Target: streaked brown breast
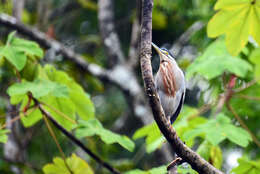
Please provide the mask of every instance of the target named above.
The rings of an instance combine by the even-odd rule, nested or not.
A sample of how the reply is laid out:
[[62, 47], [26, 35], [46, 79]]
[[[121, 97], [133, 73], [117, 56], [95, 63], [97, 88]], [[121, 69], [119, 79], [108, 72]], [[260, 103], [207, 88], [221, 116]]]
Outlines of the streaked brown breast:
[[165, 93], [169, 96], [173, 96], [173, 97], [175, 96], [176, 88], [176, 84], [174, 76], [174, 72], [170, 63], [171, 62], [163, 62], [165, 63], [161, 63], [160, 66], [159, 70], [163, 80], [164, 90]]

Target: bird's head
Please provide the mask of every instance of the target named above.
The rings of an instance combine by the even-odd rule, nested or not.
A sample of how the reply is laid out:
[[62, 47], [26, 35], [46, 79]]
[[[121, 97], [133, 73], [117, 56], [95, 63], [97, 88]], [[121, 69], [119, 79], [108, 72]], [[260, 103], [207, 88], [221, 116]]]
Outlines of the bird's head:
[[160, 48], [152, 42], [153, 43], [151, 43], [154, 48], [159, 55], [160, 59], [160, 64], [165, 62], [174, 61], [174, 58], [170, 51], [165, 48]]

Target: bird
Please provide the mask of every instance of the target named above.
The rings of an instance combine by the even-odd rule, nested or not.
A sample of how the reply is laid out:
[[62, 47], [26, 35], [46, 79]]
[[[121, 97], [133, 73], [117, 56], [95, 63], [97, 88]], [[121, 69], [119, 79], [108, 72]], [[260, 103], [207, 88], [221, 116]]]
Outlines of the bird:
[[182, 108], [184, 101], [186, 88], [185, 85], [185, 77], [183, 72], [179, 66], [178, 65], [170, 51], [165, 48], [160, 48], [152, 42], [151, 43], [153, 47], [159, 55], [160, 59], [160, 63], [159, 68], [155, 76], [155, 86], [157, 90], [161, 103], [163, 109], [166, 117], [172, 125], [177, 118]]

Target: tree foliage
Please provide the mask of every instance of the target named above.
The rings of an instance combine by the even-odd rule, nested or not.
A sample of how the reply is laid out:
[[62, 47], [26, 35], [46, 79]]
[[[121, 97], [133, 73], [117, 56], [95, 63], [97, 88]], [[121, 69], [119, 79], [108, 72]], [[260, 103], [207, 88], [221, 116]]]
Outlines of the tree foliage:
[[[77, 138], [101, 158], [122, 172], [129, 174], [161, 174], [166, 173], [167, 164], [162, 165], [163, 158], [158, 157], [156, 152], [163, 149], [166, 140], [159, 130], [155, 122], [147, 125], [141, 125], [138, 117], [134, 117], [133, 111], [144, 113], [142, 109], [131, 103], [134, 98], [127, 97], [129, 92], [116, 84], [102, 77], [98, 78], [81, 69], [52, 49], [43, 49], [39, 43], [24, 38], [15, 31], [11, 32], [0, 27], [0, 143], [7, 144], [9, 135], [15, 131], [9, 127], [21, 119], [21, 131], [24, 135], [22, 139], [27, 137], [26, 132], [32, 130], [31, 139], [25, 147], [28, 157], [27, 161], [18, 165], [24, 173], [32, 174], [73, 173], [109, 173], [105, 170], [100, 169], [100, 165], [88, 155], [84, 155], [51, 124], [49, 130], [60, 145], [55, 145], [53, 140], [44, 141], [49, 137], [44, 120], [45, 117], [38, 105], [51, 115], [55, 121]], [[154, 1], [153, 19], [153, 38], [154, 42], [171, 44], [193, 23], [199, 20], [204, 22], [208, 25], [192, 35], [188, 42], [181, 46], [181, 53], [175, 58], [183, 68], [187, 81], [187, 95], [182, 111], [173, 126], [182, 141], [218, 169], [236, 174], [252, 174], [260, 172], [259, 152], [260, 94], [260, 48], [260, 0], [220, 0], [214, 1], [193, 0], [188, 2], [179, 0], [174, 1], [166, 0]], [[97, 17], [98, 11], [98, 2], [91, 0], [64, 1], [52, 0], [47, 3], [49, 16], [41, 16], [37, 11], [36, 5], [41, 2], [28, 1], [24, 9], [22, 21], [31, 27], [35, 26], [44, 31], [47, 35], [60, 41], [67, 47], [82, 55], [86, 61], [107, 69], [106, 73], [115, 73], [107, 67], [109, 61], [102, 43], [107, 44], [99, 34]], [[137, 12], [136, 3], [125, 1], [114, 1], [114, 6], [116, 30], [121, 41], [122, 51], [125, 55], [129, 48], [131, 38], [125, 34], [130, 32], [130, 27]], [[228, 164], [226, 151], [237, 153], [236, 149], [242, 150], [236, 167]], [[13, 7], [9, 1], [0, 1], [0, 11], [11, 15]], [[178, 166], [179, 174], [198, 173], [185, 163]], [[10, 173], [10, 166], [17, 165], [0, 160], [0, 173]], [[14, 114], [10, 110], [10, 103], [18, 108], [14, 113], [15, 117], [8, 121], [7, 116]], [[129, 68], [140, 80], [138, 67]], [[61, 147], [63, 152], [59, 153], [55, 146]], [[151, 117], [143, 113], [143, 117]]]

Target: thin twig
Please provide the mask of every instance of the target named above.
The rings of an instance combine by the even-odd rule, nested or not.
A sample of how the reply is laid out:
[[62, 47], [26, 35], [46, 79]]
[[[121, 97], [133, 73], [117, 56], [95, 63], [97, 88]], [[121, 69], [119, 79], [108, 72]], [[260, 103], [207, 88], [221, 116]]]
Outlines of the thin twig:
[[233, 97], [243, 98], [244, 99], [253, 100], [260, 101], [260, 97], [257, 97], [244, 95], [240, 94], [242, 95], [236, 95]]
[[234, 90], [235, 93], [238, 93], [254, 85], [255, 84], [256, 84], [259, 79], [258, 77], [258, 79], [254, 79], [251, 81], [247, 83], [243, 86], [239, 88], [235, 89]]
[[68, 164], [67, 163], [65, 154], [62, 149], [58, 141], [56, 136], [49, 123], [48, 120], [44, 114], [43, 113], [43, 118], [46, 124], [48, 130], [50, 134], [54, 140], [57, 147], [62, 157], [66, 167], [70, 173], [71, 174], [73, 174]]
[[78, 146], [89, 155], [97, 162], [107, 169], [111, 172], [115, 174], [120, 174], [120, 172], [116, 169], [111, 166], [111, 165], [104, 161], [95, 154], [89, 149], [78, 139], [64, 128], [44, 109], [42, 105], [38, 103], [39, 104], [39, 108], [43, 115], [44, 115], [52, 122], [54, 126], [58, 129], [65, 135], [75, 144]]
[[237, 120], [241, 126], [245, 129], [246, 129], [246, 130], [250, 135], [257, 146], [260, 147], [260, 143], [255, 135], [251, 131], [244, 122], [235, 111], [232, 107], [228, 101], [226, 104], [228, 109], [230, 110], [228, 111], [232, 111], [231, 112]]

